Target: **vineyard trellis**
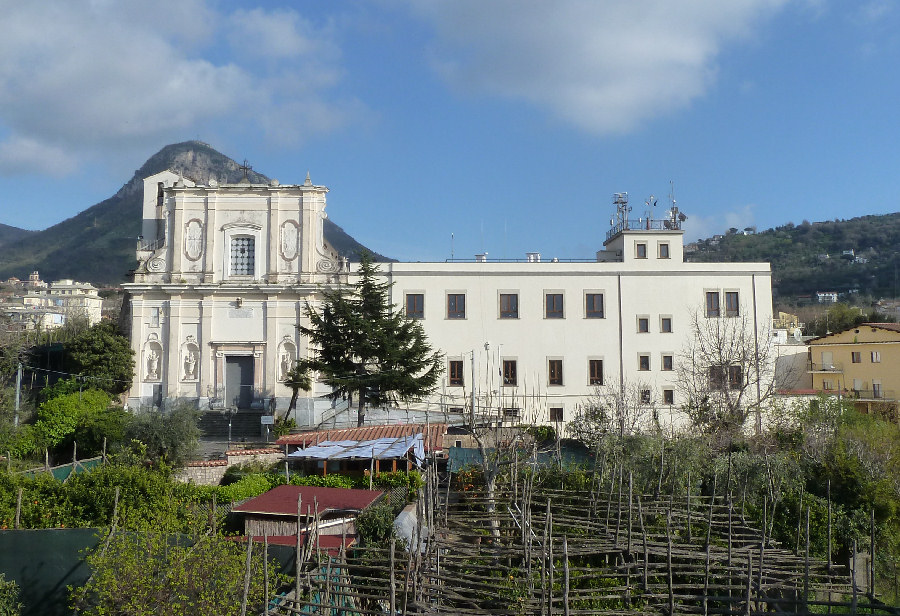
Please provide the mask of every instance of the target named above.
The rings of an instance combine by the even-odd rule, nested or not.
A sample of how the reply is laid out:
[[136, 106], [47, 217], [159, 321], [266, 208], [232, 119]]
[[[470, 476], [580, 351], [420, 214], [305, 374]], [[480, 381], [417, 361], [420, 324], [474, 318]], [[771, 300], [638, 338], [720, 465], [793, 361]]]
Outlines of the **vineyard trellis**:
[[451, 475], [437, 472], [433, 459], [415, 507], [422, 536], [414, 536], [408, 545], [362, 546], [330, 555], [311, 547], [299, 554], [297, 586], [270, 609], [269, 614], [386, 614], [420, 616], [447, 614], [619, 615], [670, 614], [897, 614], [851, 582], [859, 577], [854, 565], [840, 566], [810, 556], [808, 511], [804, 536], [801, 517], [798, 544], [793, 551], [773, 541], [768, 523], [777, 502], [762, 503], [763, 521], [759, 529], [749, 522], [731, 476], [713, 484], [710, 495], [662, 489], [662, 468], [658, 485], [637, 486], [633, 475], [613, 457], [594, 467], [587, 489], [573, 491], [541, 480], [539, 471], [515, 458], [492, 500], [474, 486], [454, 486]]

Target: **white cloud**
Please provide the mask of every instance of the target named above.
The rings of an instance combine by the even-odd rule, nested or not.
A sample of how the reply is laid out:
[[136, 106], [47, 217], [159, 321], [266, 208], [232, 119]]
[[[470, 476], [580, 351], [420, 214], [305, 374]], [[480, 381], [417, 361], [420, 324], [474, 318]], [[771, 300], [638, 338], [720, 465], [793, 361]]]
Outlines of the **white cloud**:
[[34, 173], [45, 174], [54, 177], [62, 177], [74, 171], [76, 166], [76, 161], [60, 148], [45, 145], [33, 139], [14, 137], [0, 143], [0, 175], [14, 175]]
[[712, 216], [691, 215], [684, 224], [685, 236], [685, 241], [689, 242], [709, 238], [716, 234], [725, 234], [731, 227], [741, 230], [755, 225], [755, 204], [745, 204], [734, 209], [721, 211]]
[[670, 0], [619, 0], [600, 2], [593, 0], [558, 0], [552, 3], [535, 0], [413, 0], [410, 8], [430, 22], [438, 35], [432, 52], [435, 69], [454, 87], [464, 92], [524, 99], [570, 123], [595, 133], [621, 133], [631, 130], [644, 121], [683, 108], [705, 92], [716, 74], [716, 57], [726, 43], [750, 35], [757, 23], [783, 6], [787, 0], [697, 0], [677, 2]]
[[[39, 152], [49, 153], [58, 169], [74, 170], [76, 160], [94, 154], [155, 146], [166, 141], [203, 133], [226, 133], [235, 127], [265, 129], [265, 117], [278, 117], [284, 130], [276, 131], [280, 141], [342, 126], [358, 104], [330, 100], [328, 90], [340, 81], [339, 53], [329, 26], [318, 27], [292, 10], [266, 11], [259, 9], [219, 15], [205, 0], [165, 0], [148, 4], [105, 0], [58, 0], [34, 3], [25, 2], [8, 5], [0, 22], [0, 125], [1, 173], [38, 171], [42, 164]], [[288, 101], [283, 94], [303, 82], [302, 95]], [[329, 111], [328, 122], [321, 121], [323, 107]]]

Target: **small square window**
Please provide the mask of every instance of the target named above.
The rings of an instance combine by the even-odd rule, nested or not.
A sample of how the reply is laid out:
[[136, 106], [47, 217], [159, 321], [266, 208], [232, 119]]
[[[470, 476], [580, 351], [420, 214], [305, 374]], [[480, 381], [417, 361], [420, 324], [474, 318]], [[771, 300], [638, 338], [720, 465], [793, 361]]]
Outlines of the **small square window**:
[[160, 319], [161, 309], [158, 307], [151, 308], [150, 321], [150, 327], [160, 327]]
[[465, 306], [466, 302], [466, 298], [465, 294], [447, 294], [447, 319], [465, 319], [466, 315], [466, 310]]
[[649, 333], [649, 319], [646, 317], [639, 317], [637, 321], [637, 329], [638, 333]]
[[513, 419], [519, 417], [519, 409], [516, 407], [508, 407], [503, 409], [503, 414], [504, 418]]
[[662, 356], [662, 371], [673, 371], [674, 361], [673, 356], [668, 354]]
[[879, 363], [881, 362], [881, 358], [880, 351], [872, 351], [871, 354], [871, 362], [874, 363]]
[[562, 359], [552, 359], [548, 361], [548, 365], [549, 385], [563, 385], [563, 376]]
[[738, 292], [725, 292], [725, 317], [737, 317], [740, 315], [739, 302], [739, 296]]
[[604, 318], [603, 294], [595, 293], [587, 293], [585, 296], [585, 318]]
[[663, 403], [667, 405], [674, 405], [674, 389], [663, 389]]
[[559, 293], [547, 293], [545, 296], [545, 317], [548, 319], [560, 319], [564, 318], [563, 305], [563, 294]]
[[464, 385], [463, 366], [463, 360], [450, 360], [448, 368], [448, 381], [450, 386], [460, 386]]
[[822, 386], [823, 390], [829, 391], [833, 389], [833, 384], [831, 380], [825, 379], [823, 380], [823, 384]]
[[589, 385], [595, 386], [599, 386], [603, 385], [603, 360], [599, 359], [591, 359], [589, 362]]
[[647, 243], [636, 243], [636, 258], [641, 259], [647, 259]]
[[418, 293], [408, 293], [406, 296], [406, 317], [412, 319], [424, 319], [424, 294]]
[[718, 292], [706, 292], [706, 317], [720, 317], [720, 296]]
[[646, 354], [641, 354], [643, 355], [639, 355], [639, 371], [650, 371], [650, 356]]
[[500, 318], [518, 318], [519, 314], [518, 309], [518, 294], [512, 293], [500, 293]]
[[517, 360], [503, 360], [503, 386], [517, 386]]
[[642, 404], [651, 404], [651, 391], [648, 389], [644, 389], [640, 391], [640, 398]]
[[460, 448], [462, 447], [462, 440], [455, 440], [455, 447]]
[[741, 366], [737, 365], [728, 366], [728, 374], [729, 388], [734, 389], [741, 389], [743, 385], [743, 371]]
[[861, 363], [861, 352], [855, 351], [857, 352], [851, 352], [851, 359], [852, 363]]
[[563, 416], [563, 407], [552, 407], [549, 409], [550, 421], [555, 423], [559, 423], [564, 421]]
[[670, 259], [669, 248], [669, 243], [659, 243], [658, 246], [658, 255], [660, 259]]
[[673, 331], [672, 326], [672, 317], [660, 317], [660, 331], [663, 333], [670, 333]]

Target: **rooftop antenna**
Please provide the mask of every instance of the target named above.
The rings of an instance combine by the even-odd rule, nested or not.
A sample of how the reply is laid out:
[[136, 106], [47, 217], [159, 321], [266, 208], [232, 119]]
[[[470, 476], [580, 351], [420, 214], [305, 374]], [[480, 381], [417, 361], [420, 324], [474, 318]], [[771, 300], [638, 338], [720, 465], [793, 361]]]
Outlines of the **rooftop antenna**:
[[455, 233], [451, 232], [451, 256], [450, 258], [452, 262], [454, 259], [454, 234]]
[[668, 219], [666, 222], [666, 228], [677, 229], [681, 229], [681, 223], [688, 219], [685, 214], [680, 212], [676, 204], [674, 185], [674, 181], [670, 180], [670, 189], [669, 198], [671, 207], [670, 207]]
[[627, 228], [628, 214], [632, 208], [628, 204], [628, 196], [627, 192], [613, 193], [613, 203], [616, 207], [616, 216], [615, 214], [616, 225], [622, 229]]

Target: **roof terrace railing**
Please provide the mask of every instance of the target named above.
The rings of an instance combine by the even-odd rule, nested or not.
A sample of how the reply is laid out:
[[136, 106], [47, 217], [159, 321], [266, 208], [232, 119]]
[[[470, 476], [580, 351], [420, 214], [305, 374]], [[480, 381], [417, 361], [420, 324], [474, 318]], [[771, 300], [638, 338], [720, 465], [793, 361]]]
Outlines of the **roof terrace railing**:
[[667, 219], [640, 218], [634, 219], [621, 220], [614, 224], [612, 228], [606, 234], [607, 241], [619, 233], [626, 230], [681, 230], [681, 221], [677, 220]]

